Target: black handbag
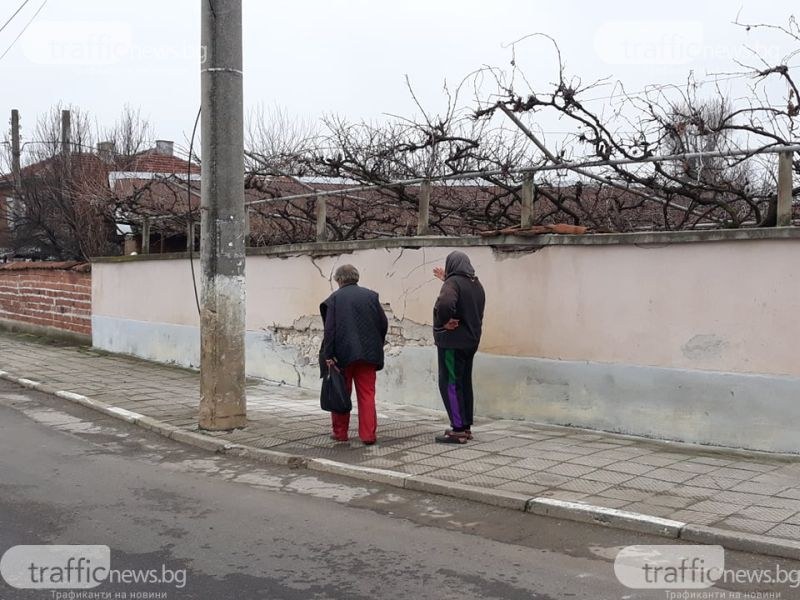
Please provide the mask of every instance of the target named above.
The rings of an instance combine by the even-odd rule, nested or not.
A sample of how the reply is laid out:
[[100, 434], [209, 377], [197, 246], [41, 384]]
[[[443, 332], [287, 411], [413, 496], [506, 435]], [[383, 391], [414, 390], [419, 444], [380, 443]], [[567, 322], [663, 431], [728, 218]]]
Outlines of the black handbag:
[[348, 391], [344, 375], [339, 368], [334, 366], [328, 368], [327, 372], [323, 378], [320, 397], [320, 405], [323, 411], [338, 413], [349, 413], [352, 409], [352, 403], [350, 395]]

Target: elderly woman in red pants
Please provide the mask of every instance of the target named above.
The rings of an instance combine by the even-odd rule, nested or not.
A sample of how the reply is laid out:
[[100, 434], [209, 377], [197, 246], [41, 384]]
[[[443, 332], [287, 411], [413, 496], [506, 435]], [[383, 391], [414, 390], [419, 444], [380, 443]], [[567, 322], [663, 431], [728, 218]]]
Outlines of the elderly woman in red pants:
[[[340, 287], [321, 304], [320, 310], [324, 325], [324, 335], [321, 352], [321, 359], [329, 368], [335, 366], [344, 372], [348, 390], [355, 386], [358, 405], [359, 437], [366, 446], [376, 442], [377, 420], [375, 402], [376, 372], [384, 367], [384, 345], [388, 327], [388, 322], [377, 293], [359, 285], [359, 272], [353, 265], [342, 265], [335, 271], [334, 279]], [[332, 413], [332, 438], [337, 441], [348, 441], [350, 413]]]

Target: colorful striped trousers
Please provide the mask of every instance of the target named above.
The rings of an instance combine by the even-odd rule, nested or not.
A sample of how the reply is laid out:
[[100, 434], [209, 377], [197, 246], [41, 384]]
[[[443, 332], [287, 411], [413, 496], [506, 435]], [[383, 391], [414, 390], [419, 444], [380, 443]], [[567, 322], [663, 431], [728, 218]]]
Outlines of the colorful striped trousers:
[[474, 403], [472, 383], [472, 365], [477, 349], [457, 349], [437, 347], [438, 353], [439, 381], [439, 390], [453, 431], [460, 432], [471, 427], [473, 420], [473, 409]]

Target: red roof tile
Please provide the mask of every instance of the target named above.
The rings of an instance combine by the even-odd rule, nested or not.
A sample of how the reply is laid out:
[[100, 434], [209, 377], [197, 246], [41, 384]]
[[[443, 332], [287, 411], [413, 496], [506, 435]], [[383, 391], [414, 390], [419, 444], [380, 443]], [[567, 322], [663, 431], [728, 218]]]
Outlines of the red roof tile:
[[[190, 167], [190, 162], [179, 157], [162, 154], [154, 150], [148, 150], [138, 154], [127, 160], [119, 162], [116, 169], [133, 172], [186, 174]], [[192, 163], [191, 168], [191, 173], [196, 174], [200, 173], [200, 166]]]

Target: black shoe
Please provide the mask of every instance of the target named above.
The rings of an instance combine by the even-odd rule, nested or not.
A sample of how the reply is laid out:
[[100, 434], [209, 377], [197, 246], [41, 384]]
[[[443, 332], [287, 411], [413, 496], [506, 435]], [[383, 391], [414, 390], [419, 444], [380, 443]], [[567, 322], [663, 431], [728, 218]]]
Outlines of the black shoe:
[[443, 435], [439, 435], [435, 437], [435, 443], [452, 444], [463, 444], [467, 443], [468, 439], [466, 432], [456, 432], [448, 430]]
[[[470, 429], [465, 429], [463, 433], [467, 435], [466, 436], [467, 440], [472, 440], [473, 438], [472, 434]], [[445, 435], [449, 434], [450, 433], [458, 433], [453, 431], [449, 429], [445, 431]]]

